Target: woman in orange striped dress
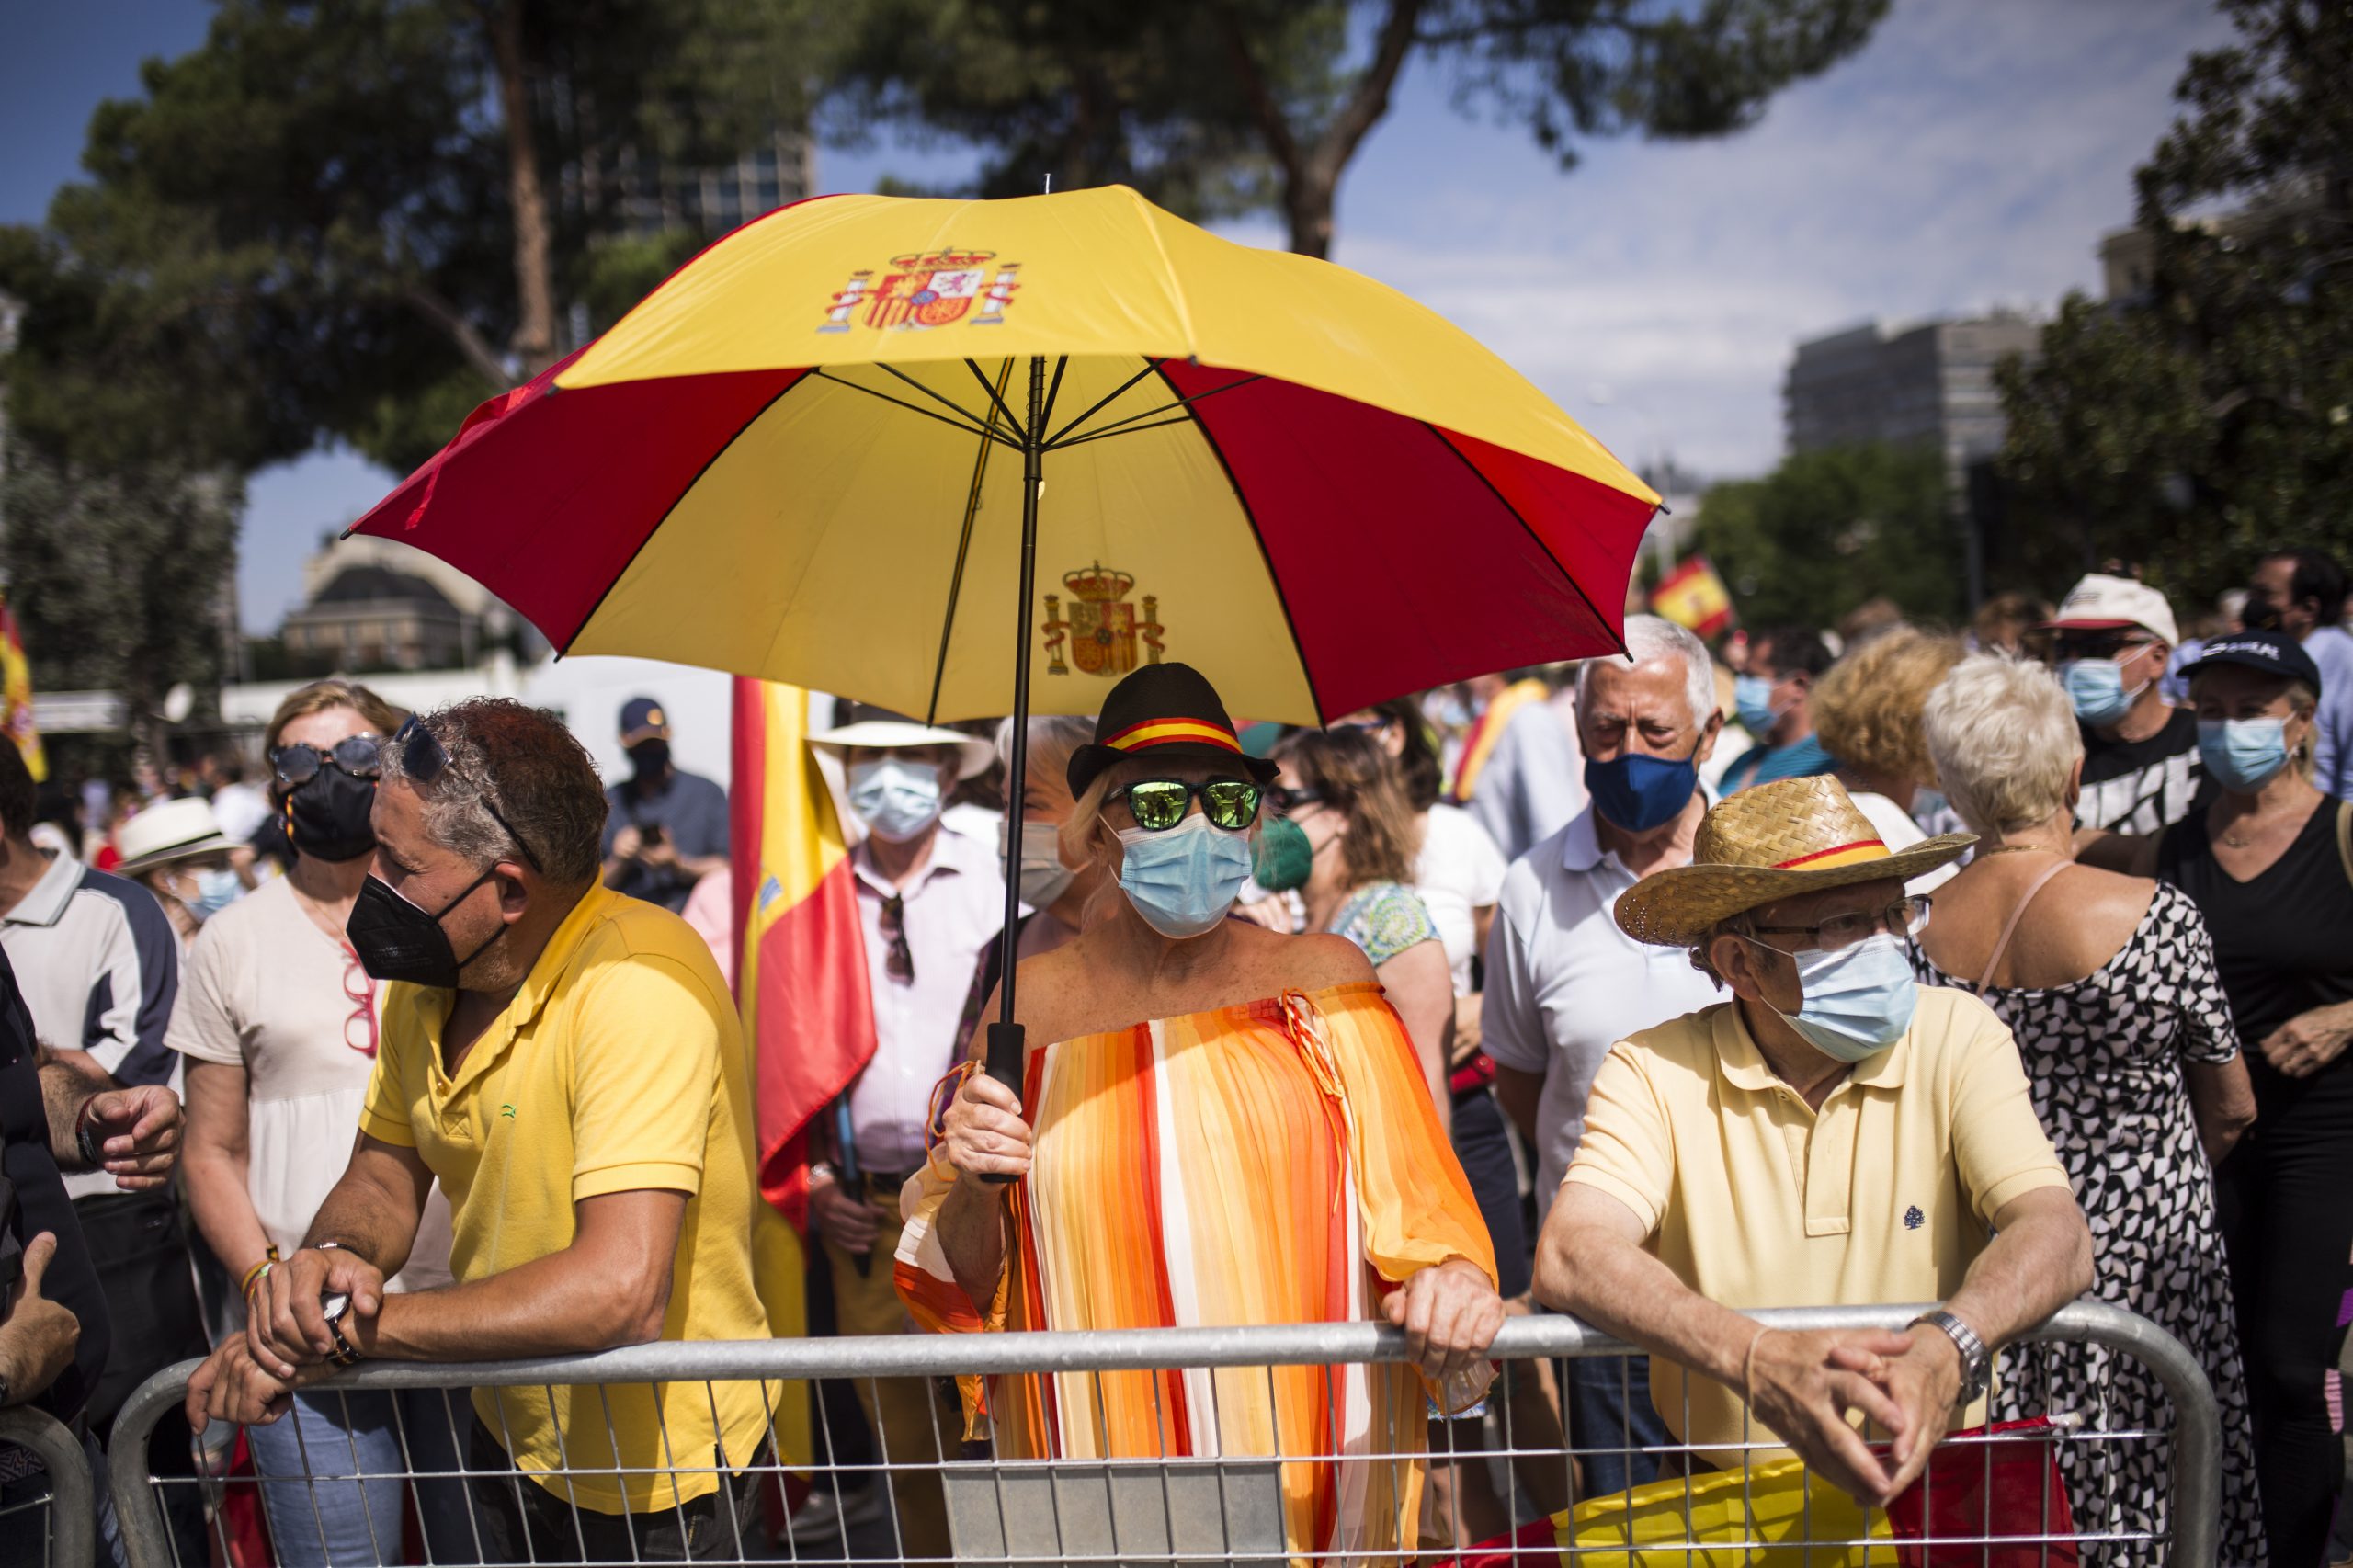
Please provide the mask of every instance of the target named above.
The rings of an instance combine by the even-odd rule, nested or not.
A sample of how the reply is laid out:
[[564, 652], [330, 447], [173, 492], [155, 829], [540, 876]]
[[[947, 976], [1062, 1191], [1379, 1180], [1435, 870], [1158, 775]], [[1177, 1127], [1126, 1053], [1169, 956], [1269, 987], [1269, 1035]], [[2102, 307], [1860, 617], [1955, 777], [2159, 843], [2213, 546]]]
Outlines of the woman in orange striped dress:
[[[1092, 744], [1072, 758], [1068, 860], [1106, 865], [1117, 885], [1077, 941], [1021, 964], [1017, 1006], [1032, 1045], [1018, 1098], [971, 1064], [954, 1077], [928, 1167], [910, 1186], [896, 1277], [911, 1312], [933, 1330], [1081, 1330], [1384, 1320], [1405, 1327], [1418, 1364], [995, 1379], [977, 1425], [1005, 1459], [1283, 1456], [1289, 1540], [1296, 1552], [1344, 1561], [1415, 1546], [1421, 1476], [1420, 1453], [1431, 1398], [1458, 1410], [1484, 1393], [1487, 1349], [1503, 1320], [1489, 1238], [1438, 1119], [1410, 1040], [1357, 946], [1338, 937], [1281, 937], [1226, 915], [1250, 867], [1250, 841], [1271, 765], [1244, 756], [1215, 690], [1187, 665], [1140, 669], [1111, 692]], [[1006, 1187], [979, 1179], [994, 1172], [1022, 1178]]]

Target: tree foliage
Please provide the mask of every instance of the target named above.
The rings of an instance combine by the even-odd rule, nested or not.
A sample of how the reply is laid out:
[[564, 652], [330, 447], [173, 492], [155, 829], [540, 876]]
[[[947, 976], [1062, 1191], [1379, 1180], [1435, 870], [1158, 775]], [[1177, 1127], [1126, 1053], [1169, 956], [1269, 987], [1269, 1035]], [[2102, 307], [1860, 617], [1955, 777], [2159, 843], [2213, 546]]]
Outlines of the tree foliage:
[[911, 125], [993, 149], [978, 183], [982, 194], [1036, 190], [1044, 172], [1074, 186], [1121, 178], [1194, 217], [1272, 207], [1284, 216], [1293, 250], [1327, 255], [1338, 183], [1366, 137], [1388, 112], [1395, 85], [1410, 60], [1421, 55], [1450, 70], [1457, 106], [1520, 122], [1568, 167], [1584, 140], [1630, 133], [1676, 138], [1722, 135], [1750, 123], [1777, 91], [1851, 54], [1886, 11], [1886, 0], [1210, 0], [1197, 7], [1142, 6], [1113, 0], [882, 0], [858, 8], [838, 108], [847, 123]]
[[2052, 580], [2105, 559], [2138, 563], [2152, 581], [2200, 598], [2239, 580], [2263, 551], [2310, 543], [2353, 560], [2353, 10], [2332, 0], [2224, 0], [2239, 35], [2232, 46], [2193, 56], [2176, 91], [2183, 111], [2138, 174], [2138, 227], [2151, 253], [2146, 292], [2109, 305], [2072, 296], [2045, 333], [2040, 364], [2006, 367], [2000, 381], [2010, 429], [2003, 459], [2021, 543]]
[[1955, 622], [1963, 612], [1961, 540], [1949, 512], [1942, 459], [1933, 446], [1868, 445], [1793, 454], [1764, 479], [1718, 483], [1705, 494], [1697, 522], [1698, 541], [1730, 587], [1739, 617], [1749, 625], [1792, 624], [1828, 626], [1861, 602], [1883, 594], [1916, 619], [1935, 623]]

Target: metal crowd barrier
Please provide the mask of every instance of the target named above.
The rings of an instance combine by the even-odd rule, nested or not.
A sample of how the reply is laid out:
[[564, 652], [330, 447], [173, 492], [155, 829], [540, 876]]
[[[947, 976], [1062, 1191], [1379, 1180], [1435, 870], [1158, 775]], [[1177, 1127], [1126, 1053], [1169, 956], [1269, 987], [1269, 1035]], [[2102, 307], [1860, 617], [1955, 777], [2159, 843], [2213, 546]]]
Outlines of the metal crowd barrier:
[[[2069, 1305], [2027, 1338], [2066, 1346], [2103, 1346], [2140, 1363], [2165, 1392], [2170, 1422], [2107, 1423], [2099, 1411], [2054, 1410], [2036, 1431], [1947, 1439], [1918, 1518], [1899, 1537], [1884, 1512], [1865, 1508], [1785, 1464], [1780, 1523], [1768, 1529], [1762, 1495], [1770, 1433], [1744, 1433], [1755, 1464], [1710, 1465], [1726, 1446], [1530, 1437], [1501, 1380], [1477, 1420], [1427, 1421], [1428, 1451], [1333, 1453], [1232, 1439], [1215, 1456], [999, 1460], [962, 1442], [949, 1377], [1040, 1375], [1099, 1402], [1107, 1377], [1161, 1369], [1195, 1374], [1180, 1386], [1233, 1409], [1263, 1375], [1271, 1400], [1278, 1369], [1321, 1369], [1327, 1395], [1352, 1369], [1405, 1360], [1397, 1331], [1369, 1324], [1053, 1334], [650, 1344], [593, 1356], [462, 1365], [371, 1363], [315, 1386], [311, 1394], [433, 1389], [449, 1431], [426, 1434], [394, 1411], [401, 1465], [369, 1471], [332, 1442], [305, 1444], [305, 1474], [275, 1481], [278, 1528], [323, 1517], [339, 1488], [462, 1485], [462, 1502], [425, 1506], [426, 1551], [412, 1514], [408, 1545], [370, 1532], [366, 1562], [485, 1562], [483, 1488], [540, 1498], [521, 1470], [467, 1454], [471, 1403], [453, 1391], [489, 1387], [529, 1392], [630, 1384], [701, 1384], [716, 1417], [715, 1384], [781, 1380], [846, 1380], [879, 1394], [885, 1379], [923, 1379], [936, 1452], [890, 1454], [887, 1419], [874, 1424], [880, 1452], [861, 1457], [811, 1401], [833, 1461], [793, 1471], [778, 1466], [773, 1426], [750, 1475], [724, 1479], [707, 1507], [735, 1550], [711, 1556], [708, 1533], [693, 1536], [709, 1561], [820, 1563], [1286, 1564], [1318, 1559], [1321, 1547], [1285, 1537], [1286, 1496], [1316, 1464], [1354, 1479], [1337, 1492], [1360, 1498], [1368, 1465], [1427, 1465], [1421, 1517], [1392, 1520], [1391, 1546], [1347, 1554], [1351, 1562], [1559, 1564], [1563, 1568], [2069, 1568], [2075, 1563], [2215, 1568], [2220, 1489], [2220, 1415], [2203, 1371], [2181, 1344], [2147, 1320], [2099, 1303]], [[134, 1393], [116, 1422], [109, 1479], [131, 1568], [205, 1568], [181, 1559], [164, 1524], [166, 1487], [206, 1486], [219, 1562], [233, 1561], [221, 1525], [221, 1483], [155, 1478], [144, 1460], [154, 1422], [183, 1398], [193, 1361], [158, 1374]], [[1509, 1320], [1492, 1353], [1511, 1377], [1541, 1379], [1568, 1359], [1628, 1357], [1631, 1347], [1574, 1319], [1540, 1315]], [[1989, 1500], [1976, 1527], [1955, 1529], [1934, 1488], [1993, 1496], [1996, 1448], [2030, 1448], [2039, 1517], [1995, 1527]], [[1579, 1460], [1612, 1450], [1644, 1454], [1665, 1467], [1643, 1508], [1579, 1492]], [[635, 1532], [688, 1524], [685, 1514], [636, 1515], [620, 1550], [594, 1551], [586, 1535], [533, 1540], [520, 1560], [626, 1562], [651, 1560], [657, 1546]], [[827, 1497], [844, 1523], [822, 1538], [770, 1531], [756, 1494], [779, 1479]], [[1916, 1307], [1789, 1309], [1751, 1314], [1765, 1325], [1791, 1331], [1903, 1327]], [[945, 1549], [912, 1551], [897, 1508], [920, 1497], [945, 1513]], [[2165, 1481], [2156, 1500], [2116, 1495], [2115, 1477], [2131, 1457]], [[664, 1433], [663, 1451], [685, 1461], [631, 1472], [687, 1479], [715, 1474], [714, 1455], [677, 1456]], [[2042, 1480], [2056, 1461], [2078, 1518], [2063, 1528]], [[407, 1458], [437, 1436], [454, 1443], [455, 1464], [420, 1468]], [[1470, 1530], [1463, 1517], [1483, 1481], [1489, 1528]], [[1974, 1488], [1972, 1443], [1983, 1446], [1984, 1486]], [[610, 1466], [570, 1468], [559, 1474], [616, 1476]]]
[[38, 1558], [51, 1568], [91, 1568], [96, 1540], [96, 1494], [82, 1441], [52, 1417], [37, 1409], [22, 1406], [0, 1410], [0, 1446], [14, 1445], [37, 1455], [48, 1475], [48, 1495], [0, 1506], [0, 1556], [10, 1562], [36, 1557], [25, 1548], [37, 1538], [41, 1547]]

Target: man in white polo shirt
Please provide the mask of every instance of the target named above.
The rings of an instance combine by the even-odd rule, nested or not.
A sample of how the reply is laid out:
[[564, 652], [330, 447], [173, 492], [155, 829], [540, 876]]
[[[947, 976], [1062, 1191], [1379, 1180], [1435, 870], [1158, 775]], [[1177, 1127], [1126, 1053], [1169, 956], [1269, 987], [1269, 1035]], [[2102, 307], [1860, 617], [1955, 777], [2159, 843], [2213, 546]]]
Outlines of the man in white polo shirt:
[[[1709, 804], [1697, 778], [1722, 729], [1708, 652], [1693, 633], [1658, 617], [1634, 616], [1625, 626], [1631, 657], [1589, 660], [1579, 668], [1576, 713], [1589, 805], [1563, 829], [1534, 846], [1507, 873], [1487, 948], [1482, 1044], [1496, 1063], [1498, 1096], [1536, 1156], [1539, 1217], [1548, 1209], [1582, 1137], [1587, 1095], [1599, 1066], [1617, 1040], [1718, 1001], [1717, 990], [1678, 952], [1647, 947], [1622, 933], [1611, 916], [1616, 899], [1645, 874], [1689, 862], [1695, 833]], [[1582, 1449], [1632, 1449], [1666, 1439], [1649, 1398], [1643, 1362], [1569, 1361], [1565, 1394], [1573, 1437]], [[1615, 1491], [1652, 1479], [1656, 1464], [1642, 1455], [1603, 1451], [1585, 1458], [1588, 1491]]]

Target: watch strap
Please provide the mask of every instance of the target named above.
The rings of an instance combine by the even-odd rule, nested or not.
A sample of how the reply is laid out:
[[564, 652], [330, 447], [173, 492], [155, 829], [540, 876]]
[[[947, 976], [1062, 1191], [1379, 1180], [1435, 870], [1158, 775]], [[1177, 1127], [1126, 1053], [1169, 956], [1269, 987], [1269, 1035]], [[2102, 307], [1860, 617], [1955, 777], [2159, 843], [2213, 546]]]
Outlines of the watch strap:
[[76, 1118], [76, 1148], [85, 1165], [93, 1170], [104, 1169], [104, 1157], [102, 1143], [97, 1133], [96, 1123], [90, 1113], [90, 1104], [86, 1101]]
[[1984, 1394], [1990, 1382], [1991, 1351], [1984, 1342], [1966, 1322], [1949, 1311], [1939, 1309], [1923, 1313], [1913, 1321], [1913, 1325], [1927, 1324], [1945, 1334], [1954, 1343], [1961, 1361], [1961, 1384], [1959, 1393], [1960, 1403], [1968, 1405]]

